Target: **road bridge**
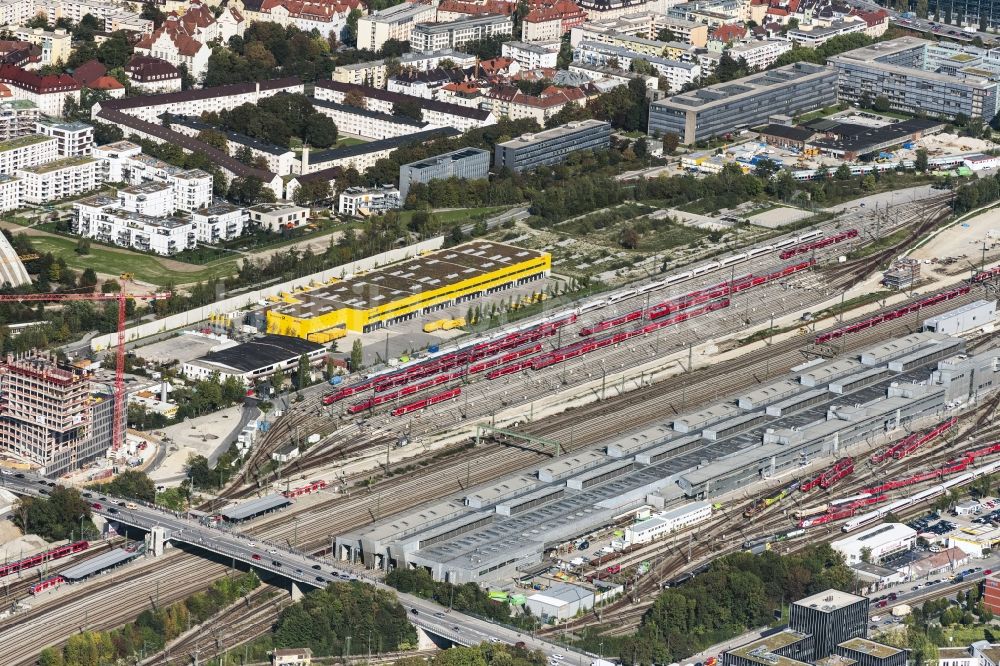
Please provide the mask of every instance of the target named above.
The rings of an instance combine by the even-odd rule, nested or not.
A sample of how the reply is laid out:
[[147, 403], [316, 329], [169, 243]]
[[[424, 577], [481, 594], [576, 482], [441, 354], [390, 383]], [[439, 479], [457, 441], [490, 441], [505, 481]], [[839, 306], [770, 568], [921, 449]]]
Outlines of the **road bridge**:
[[[90, 502], [102, 505], [100, 509], [92, 508], [92, 512], [110, 521], [148, 532], [161, 527], [166, 541], [190, 546], [193, 550], [238, 562], [289, 582], [294, 597], [303, 589], [322, 588], [330, 583], [355, 581], [393, 592], [407, 611], [411, 623], [442, 647], [451, 644], [469, 646], [488, 641], [501, 641], [512, 645], [522, 641], [527, 649], [539, 650], [550, 656], [562, 653], [572, 665], [590, 663], [592, 656], [565, 648], [504, 626], [443, 608], [432, 601], [401, 593], [375, 579], [331, 564], [329, 560], [320, 559], [292, 548], [245, 535], [233, 528], [223, 529], [206, 525], [193, 518], [159, 508], [106, 495], [95, 496]], [[44, 497], [56, 483], [29, 473], [10, 474], [5, 472], [0, 477], [0, 487], [21, 496]]]

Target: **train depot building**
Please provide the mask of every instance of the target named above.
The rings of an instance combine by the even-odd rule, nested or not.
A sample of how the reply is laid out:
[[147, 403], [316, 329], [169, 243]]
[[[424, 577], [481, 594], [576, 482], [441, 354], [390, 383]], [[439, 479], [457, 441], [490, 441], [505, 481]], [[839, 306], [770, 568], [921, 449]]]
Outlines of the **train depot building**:
[[[803, 464], [843, 458], [854, 445], [868, 446], [905, 427], [917, 431], [944, 422], [961, 403], [982, 397], [997, 384], [1000, 354], [994, 350], [976, 355], [965, 355], [964, 340], [939, 333], [920, 332], [870, 347], [840, 358], [810, 362], [764, 387], [622, 436], [595, 449], [577, 451], [497, 481], [491, 486], [470, 489], [465, 497], [423, 506], [336, 537], [335, 556], [374, 568], [425, 567], [438, 581], [483, 583], [516, 579], [545, 562], [546, 557], [565, 544], [597, 537], [611, 524], [620, 529], [643, 511], [653, 534], [637, 521], [628, 532], [636, 543], [665, 537], [707, 518], [704, 501], [744, 488], [751, 483], [771, 479], [777, 501], [796, 489]], [[854, 521], [870, 508], [858, 508]]]
[[348, 275], [329, 284], [289, 295], [283, 303], [267, 310], [267, 332], [319, 341], [337, 331], [365, 333], [415, 318], [451, 306], [547, 277], [551, 270], [551, 254], [489, 241], [474, 241], [432, 252], [362, 274]]

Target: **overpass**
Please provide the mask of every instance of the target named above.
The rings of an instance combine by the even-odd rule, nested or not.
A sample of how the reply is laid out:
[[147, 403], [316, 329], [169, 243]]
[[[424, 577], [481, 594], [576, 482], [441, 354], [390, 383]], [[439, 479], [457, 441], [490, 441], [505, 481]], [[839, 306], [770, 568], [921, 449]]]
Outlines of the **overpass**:
[[[567, 657], [568, 664], [589, 664], [593, 657], [582, 652], [570, 650], [508, 627], [443, 608], [432, 601], [401, 593], [379, 581], [333, 565], [327, 561], [287, 547], [246, 536], [239, 532], [207, 526], [194, 519], [152, 506], [103, 495], [90, 501], [100, 503], [101, 509], [92, 508], [93, 513], [115, 522], [147, 532], [160, 528], [166, 541], [186, 544], [194, 549], [246, 565], [289, 582], [293, 596], [299, 595], [302, 588], [321, 588], [333, 582], [359, 581], [394, 593], [407, 611], [410, 622], [440, 645], [455, 644], [469, 646], [488, 641], [500, 641], [511, 644], [523, 642], [527, 649], [539, 650], [549, 656], [562, 654]], [[55, 483], [42, 477], [27, 473], [9, 474], [0, 474], [0, 487], [19, 495], [43, 498]]]

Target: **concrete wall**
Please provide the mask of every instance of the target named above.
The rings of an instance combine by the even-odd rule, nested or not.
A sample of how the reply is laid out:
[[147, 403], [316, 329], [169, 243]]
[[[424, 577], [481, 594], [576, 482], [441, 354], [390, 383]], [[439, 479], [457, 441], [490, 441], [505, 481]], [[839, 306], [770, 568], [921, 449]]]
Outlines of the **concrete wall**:
[[[347, 274], [365, 271], [413, 257], [422, 252], [437, 250], [443, 246], [444, 237], [440, 236], [425, 241], [362, 259], [316, 273], [291, 280], [262, 289], [247, 292], [200, 307], [125, 329], [126, 342], [131, 342], [154, 335], [186, 327], [208, 319], [210, 315], [257, 307], [268, 297], [316, 282], [324, 282], [333, 278], [341, 278]], [[94, 337], [91, 341], [91, 349], [96, 352], [104, 351], [117, 343], [117, 333]]]

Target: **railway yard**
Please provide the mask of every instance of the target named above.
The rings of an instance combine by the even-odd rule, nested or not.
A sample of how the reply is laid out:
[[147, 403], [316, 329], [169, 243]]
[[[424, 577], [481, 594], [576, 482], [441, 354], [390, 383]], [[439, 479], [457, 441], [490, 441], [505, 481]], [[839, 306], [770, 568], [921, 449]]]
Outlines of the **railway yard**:
[[[594, 555], [571, 569], [574, 581], [604, 577], [626, 585], [626, 593], [601, 608], [540, 633], [576, 631], [599, 624], [611, 635], [632, 632], [662, 587], [680, 582], [721, 554], [743, 550], [791, 550], [876, 524], [887, 515], [913, 516], [942, 494], [1000, 468], [994, 378], [1000, 368], [992, 326], [972, 327], [959, 336], [920, 331], [925, 319], [994, 298], [1000, 271], [961, 264], [935, 269], [907, 293], [883, 294], [870, 276], [948, 216], [950, 196], [942, 193], [893, 215], [857, 209], [840, 217], [564, 307], [473, 340], [460, 341], [402, 367], [308, 389], [253, 447], [241, 472], [205, 509], [323, 480], [288, 507], [232, 527], [263, 543], [284, 544], [377, 579], [391, 566], [425, 567], [438, 579], [516, 590], [518, 580], [538, 577], [579, 553], [584, 540]], [[229, 570], [227, 563], [185, 546], [82, 583], [39, 594], [21, 611], [0, 618], [0, 640], [10, 664], [32, 664], [42, 648], [64, 641], [68, 630], [115, 628], [148, 608], [183, 598]], [[227, 652], [265, 630], [286, 598], [267, 585], [143, 663], [178, 664]], [[605, 547], [644, 510], [678, 509], [702, 502], [713, 508], [696, 528], [673, 531], [650, 542]], [[24, 599], [44, 577], [0, 569], [6, 600]], [[272, 470], [274, 451], [313, 432], [321, 436], [301, 456]], [[58, 575], [64, 564], [56, 557], [45, 576]], [[92, 556], [83, 546], [73, 560]]]

